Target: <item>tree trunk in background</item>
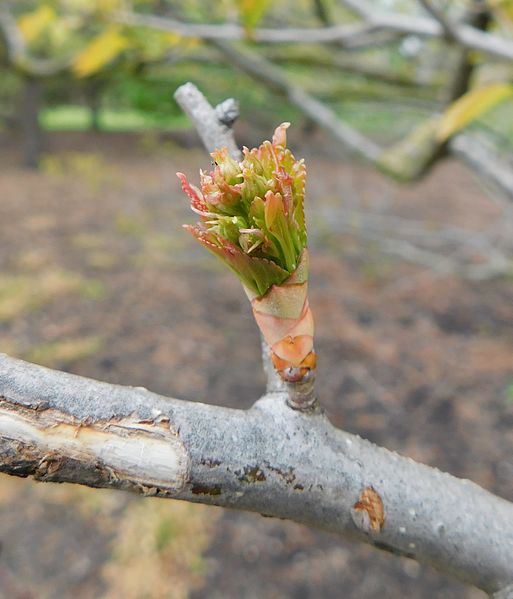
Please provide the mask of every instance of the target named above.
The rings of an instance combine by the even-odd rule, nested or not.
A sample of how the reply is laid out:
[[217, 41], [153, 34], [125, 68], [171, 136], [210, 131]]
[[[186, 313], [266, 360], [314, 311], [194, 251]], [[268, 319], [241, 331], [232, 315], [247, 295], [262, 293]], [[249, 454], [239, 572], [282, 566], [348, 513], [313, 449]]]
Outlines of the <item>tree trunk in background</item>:
[[42, 84], [39, 79], [31, 77], [25, 77], [24, 79], [21, 103], [20, 108], [20, 125], [22, 138], [21, 140], [23, 160], [23, 164], [29, 168], [37, 168], [43, 148], [43, 133], [39, 123], [39, 112], [41, 107], [43, 94]]
[[[466, 93], [469, 89], [470, 80], [475, 69], [475, 63], [471, 58], [471, 52], [464, 48], [458, 58], [454, 72], [454, 78], [449, 87], [446, 100], [448, 104], [453, 102]], [[490, 13], [479, 6], [477, 2], [474, 2], [471, 8], [475, 9], [475, 13], [471, 14], [467, 22], [477, 29], [485, 32], [490, 22]]]
[[87, 83], [85, 89], [85, 100], [90, 111], [90, 130], [97, 132], [101, 130], [99, 117], [101, 105], [101, 96], [103, 87], [102, 82], [93, 80]]

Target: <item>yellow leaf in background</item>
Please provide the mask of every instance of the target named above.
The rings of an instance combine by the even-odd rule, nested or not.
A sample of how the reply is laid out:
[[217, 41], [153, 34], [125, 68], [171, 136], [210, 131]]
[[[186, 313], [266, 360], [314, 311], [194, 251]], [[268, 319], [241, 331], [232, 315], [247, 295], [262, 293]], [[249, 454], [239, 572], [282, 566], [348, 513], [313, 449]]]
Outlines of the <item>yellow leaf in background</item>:
[[25, 41], [29, 43], [37, 38], [42, 33], [43, 33], [56, 17], [54, 10], [50, 7], [46, 5], [43, 5], [34, 11], [26, 14], [19, 18], [18, 23], [19, 28]]
[[490, 4], [493, 10], [497, 12], [501, 17], [512, 22], [513, 22], [513, 0], [491, 0]]
[[437, 133], [437, 140], [441, 142], [447, 139], [476, 119], [497, 104], [506, 98], [513, 95], [513, 85], [505, 83], [498, 83], [484, 86], [470, 91], [451, 104], [442, 116], [440, 122]]
[[163, 37], [163, 38], [168, 44], [172, 45], [176, 45], [182, 42], [184, 38], [179, 34], [178, 33], [170, 32], [164, 32]]
[[236, 4], [240, 14], [243, 25], [248, 32], [255, 28], [263, 17], [269, 5], [269, 0], [236, 0]]
[[172, 46], [179, 45], [186, 49], [197, 47], [202, 41], [198, 38], [190, 37], [192, 38], [186, 38], [177, 33], [169, 32], [164, 32], [164, 38], [167, 43]]
[[120, 32], [119, 26], [111, 26], [91, 41], [81, 53], [76, 58], [73, 65], [73, 71], [79, 77], [85, 77], [94, 74], [116, 57], [126, 48], [129, 42]]

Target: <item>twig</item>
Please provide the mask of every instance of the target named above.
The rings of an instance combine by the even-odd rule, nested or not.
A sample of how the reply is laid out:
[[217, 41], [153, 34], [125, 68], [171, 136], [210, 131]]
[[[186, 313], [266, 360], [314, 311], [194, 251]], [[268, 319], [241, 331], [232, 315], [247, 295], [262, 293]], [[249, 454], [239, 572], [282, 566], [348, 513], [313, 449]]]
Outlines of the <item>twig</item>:
[[494, 189], [498, 191], [507, 198], [513, 201], [513, 155], [510, 155], [509, 160], [505, 160], [504, 157], [498, 155], [495, 149], [491, 146], [489, 141], [480, 136], [473, 134], [461, 134], [452, 138], [449, 142], [449, 147], [452, 153], [464, 161], [470, 168], [471, 172], [476, 173], [484, 177], [486, 181], [489, 181]]
[[177, 89], [174, 95], [177, 102], [191, 120], [195, 127], [207, 151], [212, 152], [219, 147], [227, 147], [232, 157], [238, 160], [242, 159], [242, 154], [234, 139], [233, 130], [219, 119], [219, 115], [197, 88], [191, 83], [186, 83]]
[[[235, 48], [231, 43], [218, 41], [212, 43], [226, 55], [230, 62], [284, 96], [313, 121], [328, 131], [331, 135], [354, 153], [364, 158], [372, 164], [378, 164], [388, 150], [382, 150], [378, 145], [355, 129], [343, 122], [333, 110], [297, 86], [289, 82], [280, 69], [260, 56], [241, 48]], [[467, 163], [476, 171], [504, 193], [509, 199], [513, 199], [513, 176], [511, 168], [489, 150], [480, 147], [469, 134], [460, 134], [448, 141], [448, 148]], [[442, 155], [440, 151], [441, 145], [431, 138], [431, 146], [426, 147], [428, 154], [424, 156], [425, 168], [422, 174]], [[405, 168], [405, 164], [394, 165], [390, 162], [387, 173], [404, 180], [408, 173], [397, 169]]]

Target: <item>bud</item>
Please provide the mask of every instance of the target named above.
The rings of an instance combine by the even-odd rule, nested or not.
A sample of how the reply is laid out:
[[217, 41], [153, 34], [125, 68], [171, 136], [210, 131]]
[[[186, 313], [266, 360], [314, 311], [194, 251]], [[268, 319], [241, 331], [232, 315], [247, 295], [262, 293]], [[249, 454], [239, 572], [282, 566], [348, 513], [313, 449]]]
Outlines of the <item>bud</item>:
[[303, 206], [304, 202], [306, 171], [303, 160], [297, 161], [286, 147], [286, 133], [289, 123], [284, 123], [275, 129], [272, 142], [266, 141], [258, 148], [243, 148], [243, 159], [240, 163], [230, 157], [227, 148], [221, 148], [212, 153], [215, 165], [213, 172], [200, 174], [200, 190], [189, 183], [184, 174], [178, 173], [184, 191], [191, 200], [191, 209], [201, 217], [196, 226], [184, 225], [200, 243], [224, 262], [239, 278], [251, 302], [256, 321], [272, 351], [273, 364], [285, 380], [300, 380], [307, 372], [315, 367], [315, 355], [313, 351], [313, 320], [307, 297], [308, 262], [307, 237]]

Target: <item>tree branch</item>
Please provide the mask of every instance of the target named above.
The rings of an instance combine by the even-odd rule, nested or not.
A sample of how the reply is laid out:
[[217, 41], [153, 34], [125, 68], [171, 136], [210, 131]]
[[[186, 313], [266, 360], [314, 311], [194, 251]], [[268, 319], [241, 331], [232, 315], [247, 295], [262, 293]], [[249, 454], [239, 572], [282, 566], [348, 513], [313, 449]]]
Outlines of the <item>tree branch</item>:
[[450, 140], [448, 145], [451, 152], [456, 156], [465, 162], [472, 172], [484, 178], [485, 181], [490, 183], [492, 188], [500, 193], [513, 202], [513, 163], [499, 155], [488, 139], [484, 139], [482, 135], [468, 134], [461, 134], [455, 136]]
[[221, 41], [212, 42], [229, 60], [234, 65], [288, 98], [288, 100], [316, 123], [329, 131], [332, 135], [355, 153], [374, 163], [381, 152], [380, 148], [370, 140], [348, 125], [342, 122], [334, 112], [324, 104], [300, 88], [288, 82], [280, 69], [260, 56], [240, 48], [235, 48], [232, 44]]
[[419, 2], [422, 6], [441, 26], [443, 30], [444, 36], [448, 41], [458, 41], [458, 32], [454, 26], [441, 10], [429, 0], [419, 0]]
[[373, 25], [357, 23], [316, 28], [295, 28], [279, 29], [259, 28], [252, 30], [250, 39], [246, 30], [241, 26], [230, 23], [216, 25], [210, 24], [198, 24], [188, 23], [166, 17], [125, 12], [117, 12], [115, 16], [116, 21], [128, 25], [140, 26], [177, 33], [185, 38], [200, 38], [206, 41], [238, 41], [251, 39], [251, 41], [267, 43], [327, 43], [336, 42], [340, 44], [359, 45], [362, 37], [375, 33], [377, 28]]
[[[376, 8], [374, 4], [358, 0], [341, 0], [345, 5], [363, 18], [365, 22], [314, 28], [298, 28], [276, 29], [259, 28], [252, 30], [251, 41], [273, 43], [337, 43], [351, 48], [362, 44], [362, 38], [366, 38], [366, 46], [374, 35], [382, 36], [384, 32], [390, 35], [417, 35], [423, 37], [443, 38], [446, 34], [444, 27], [434, 18], [412, 16], [401, 13], [385, 13]], [[118, 12], [115, 16], [116, 21], [129, 25], [144, 26], [177, 33], [185, 37], [196, 37], [209, 41], [235, 41], [248, 39], [247, 32], [240, 26], [233, 24], [222, 24], [218, 25], [185, 23], [171, 18], [125, 12]], [[513, 41], [499, 36], [480, 31], [466, 24], [452, 25], [452, 34], [456, 36], [458, 43], [467, 48], [480, 51], [503, 60], [513, 60]]]
[[[231, 63], [285, 97], [303, 113], [328, 132], [352, 152], [385, 171], [389, 175], [403, 181], [415, 180], [424, 174], [442, 155], [444, 145], [436, 140], [436, 118], [421, 124], [395, 146], [383, 149], [355, 129], [345, 123], [328, 106], [289, 81], [278, 67], [256, 54], [223, 41], [211, 42], [228, 58]], [[490, 150], [478, 148], [474, 137], [469, 134], [459, 134], [447, 142], [448, 149], [463, 160], [473, 169], [509, 198], [513, 200], [513, 183], [510, 166]]]
[[2, 454], [1, 471], [18, 476], [31, 476], [43, 481], [80, 483], [95, 487], [121, 488], [147, 495], [167, 497], [253, 511], [288, 519], [355, 538], [385, 550], [425, 562], [491, 593], [513, 583], [513, 505], [471, 483], [419, 464], [334, 428], [322, 413], [306, 414], [289, 409], [282, 393], [267, 394], [247, 412], [161, 397], [142, 388], [121, 387], [51, 370], [0, 355], [0, 446]]
[[[362, 17], [367, 25], [392, 32], [409, 35], [417, 35], [421, 37], [442, 38], [446, 35], [444, 28], [437, 20], [427, 17], [412, 16], [401, 13], [382, 12], [376, 5], [365, 0], [341, 0], [342, 4]], [[459, 44], [469, 49], [477, 50], [499, 59], [509, 61], [513, 59], [513, 40], [481, 31], [469, 25], [463, 24], [452, 24], [452, 32], [456, 37]]]
[[220, 147], [227, 147], [231, 156], [238, 161], [242, 158], [242, 154], [234, 139], [232, 128], [219, 120], [219, 115], [197, 88], [191, 83], [186, 83], [177, 89], [174, 95], [175, 100], [190, 119], [194, 125], [205, 147], [209, 153]]

